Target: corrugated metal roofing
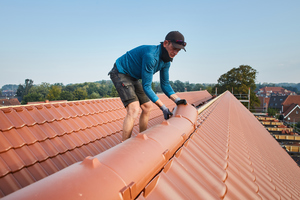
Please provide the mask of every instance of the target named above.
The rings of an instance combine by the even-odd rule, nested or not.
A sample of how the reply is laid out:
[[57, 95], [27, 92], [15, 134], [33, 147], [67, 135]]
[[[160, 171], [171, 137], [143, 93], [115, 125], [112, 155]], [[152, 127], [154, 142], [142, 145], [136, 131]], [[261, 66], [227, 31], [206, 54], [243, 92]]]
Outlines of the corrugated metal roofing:
[[[122, 121], [127, 113], [118, 97], [113, 99], [89, 100], [85, 101], [53, 103], [1, 108], [0, 111], [0, 197], [5, 196], [61, 170], [75, 163], [83, 160], [89, 156], [95, 156], [119, 144], [121, 140], [122, 130]], [[178, 96], [186, 99], [190, 103], [196, 105], [201, 104], [212, 98], [208, 91], [197, 91], [199, 92], [179, 93]], [[156, 106], [151, 113], [148, 128], [163, 122], [163, 118], [162, 113]], [[163, 95], [158, 95], [171, 110], [175, 104]], [[134, 128], [133, 134], [135, 137], [138, 133], [138, 120]]]
[[254, 199], [300, 199], [300, 171], [298, 166], [287, 153], [276, 141], [256, 118], [230, 93], [227, 92], [201, 107], [198, 111], [191, 105], [181, 105], [175, 108], [173, 117], [148, 129], [144, 132], [93, 157], [86, 157], [83, 162], [78, 162], [50, 176], [3, 198], [6, 199], [124, 199]]

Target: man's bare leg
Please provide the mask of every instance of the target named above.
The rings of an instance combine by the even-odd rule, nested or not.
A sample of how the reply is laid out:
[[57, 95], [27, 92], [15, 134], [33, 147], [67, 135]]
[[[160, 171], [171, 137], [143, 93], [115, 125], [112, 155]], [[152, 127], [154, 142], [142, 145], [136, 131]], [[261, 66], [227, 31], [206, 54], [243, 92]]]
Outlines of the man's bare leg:
[[126, 107], [127, 113], [124, 120], [123, 125], [123, 130], [122, 141], [124, 141], [129, 138], [131, 137], [132, 132], [134, 124], [135, 121], [137, 117], [139, 112], [140, 106], [138, 101], [136, 101], [131, 103]]
[[151, 112], [152, 106], [152, 102], [148, 101], [150, 102], [147, 102], [141, 105], [142, 110], [139, 121], [139, 126], [140, 132], [142, 132], [146, 130], [147, 128], [148, 123], [150, 114]]

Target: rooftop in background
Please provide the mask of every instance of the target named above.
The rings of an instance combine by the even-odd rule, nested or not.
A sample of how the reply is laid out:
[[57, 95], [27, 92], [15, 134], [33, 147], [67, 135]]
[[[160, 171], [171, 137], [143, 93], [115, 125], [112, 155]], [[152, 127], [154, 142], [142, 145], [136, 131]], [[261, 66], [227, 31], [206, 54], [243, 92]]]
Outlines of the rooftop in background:
[[20, 105], [20, 103], [18, 99], [16, 98], [6, 98], [4, 99], [0, 99], [0, 107], [3, 106], [1, 107], [7, 106], [11, 106]]
[[292, 91], [287, 90], [281, 87], [268, 87], [266, 86], [262, 88], [257, 91], [257, 96], [261, 96], [266, 97], [275, 96], [275, 95], [279, 96], [296, 95], [296, 93]]

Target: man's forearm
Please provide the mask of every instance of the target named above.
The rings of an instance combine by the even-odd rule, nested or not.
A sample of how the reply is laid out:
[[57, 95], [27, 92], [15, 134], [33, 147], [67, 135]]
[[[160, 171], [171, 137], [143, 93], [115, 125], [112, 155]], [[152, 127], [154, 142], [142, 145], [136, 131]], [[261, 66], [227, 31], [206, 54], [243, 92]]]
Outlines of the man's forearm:
[[175, 94], [172, 94], [170, 97], [171, 100], [175, 102], [175, 98], [176, 99], [179, 97]]
[[[155, 103], [159, 108], [163, 105], [163, 103], [159, 98]], [[174, 101], [175, 101], [176, 98], [177, 100], [178, 96], [176, 94], [172, 94], [170, 97], [171, 100]]]
[[163, 104], [163, 103], [159, 98], [155, 103], [160, 109], [161, 107]]

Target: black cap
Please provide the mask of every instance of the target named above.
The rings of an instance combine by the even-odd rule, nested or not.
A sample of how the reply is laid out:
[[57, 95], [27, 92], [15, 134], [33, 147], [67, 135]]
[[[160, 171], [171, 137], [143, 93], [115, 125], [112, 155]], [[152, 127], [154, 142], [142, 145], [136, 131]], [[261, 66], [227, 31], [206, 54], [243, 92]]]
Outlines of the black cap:
[[167, 40], [171, 41], [173, 46], [176, 48], [184, 49], [186, 51], [185, 49], [186, 43], [184, 40], [184, 36], [178, 31], [172, 31], [170, 32], [166, 35], [165, 40]]

